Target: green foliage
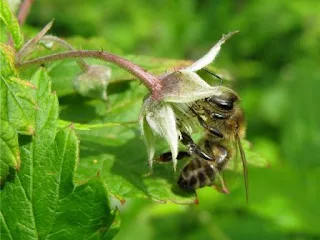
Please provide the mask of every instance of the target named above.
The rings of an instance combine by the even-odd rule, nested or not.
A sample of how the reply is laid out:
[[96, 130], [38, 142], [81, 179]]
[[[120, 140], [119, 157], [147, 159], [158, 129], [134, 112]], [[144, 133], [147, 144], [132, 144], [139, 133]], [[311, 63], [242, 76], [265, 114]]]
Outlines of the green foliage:
[[16, 130], [22, 134], [30, 135], [34, 133], [34, 121], [33, 117], [29, 113], [34, 111], [38, 107], [32, 95], [35, 87], [30, 83], [19, 78], [14, 76], [4, 77], [6, 76], [1, 76], [1, 120], [9, 122]]
[[[1, 176], [4, 183], [1, 190], [1, 211], [6, 220], [20, 222], [12, 233], [17, 234], [31, 226], [30, 234], [35, 234], [35, 224], [46, 220], [53, 231], [62, 230], [61, 235], [49, 235], [58, 239], [65, 237], [89, 238], [122, 239], [318, 239], [320, 235], [318, 224], [320, 214], [318, 201], [320, 194], [317, 184], [319, 180], [320, 132], [317, 92], [319, 88], [319, 1], [222, 1], [154, 1], [132, 0], [129, 7], [124, 7], [123, 1], [78, 1], [76, 9], [73, 1], [55, 0], [35, 1], [24, 32], [30, 38], [49, 21], [54, 18], [53, 34], [65, 38], [77, 49], [101, 49], [122, 55], [158, 75], [173, 67], [186, 65], [187, 61], [168, 60], [167, 58], [197, 59], [224, 33], [238, 29], [241, 33], [226, 44], [216, 61], [214, 71], [238, 81], [222, 83], [231, 85], [241, 97], [247, 120], [247, 141], [243, 142], [248, 161], [256, 165], [268, 163], [269, 168], [249, 168], [249, 204], [245, 205], [242, 177], [232, 171], [225, 171], [224, 175], [231, 194], [224, 195], [211, 188], [205, 188], [198, 191], [199, 206], [182, 206], [169, 202], [192, 203], [196, 195], [180, 193], [175, 184], [178, 172], [174, 173], [171, 165], [154, 164], [154, 176], [144, 176], [148, 172], [146, 152], [137, 127], [138, 114], [146, 89], [133, 80], [131, 75], [115, 66], [107, 64], [112, 70], [107, 102], [78, 96], [71, 83], [82, 72], [75, 61], [65, 61], [46, 64], [46, 71], [53, 81], [52, 87], [59, 99], [59, 118], [49, 132], [40, 131], [43, 136], [37, 139], [37, 127], [45, 126], [45, 118], [36, 120], [34, 113], [42, 111], [42, 116], [50, 116], [49, 112], [39, 108], [37, 97], [38, 84], [23, 80], [31, 77], [38, 68], [34, 67], [18, 73], [14, 67], [14, 50], [6, 45], [1, 44]], [[53, 205], [54, 210], [45, 218], [41, 214], [51, 208], [46, 202], [50, 175], [44, 176], [42, 166], [48, 168], [49, 174], [55, 165], [60, 165], [67, 180], [58, 186], [70, 194]], [[34, 150], [37, 161], [43, 165], [33, 165], [39, 180], [32, 189], [35, 200], [4, 202], [16, 196], [23, 198], [18, 180], [29, 181], [30, 171], [24, 170], [30, 166], [27, 149], [34, 145], [38, 148], [47, 146], [46, 154]], [[111, 194], [126, 203], [118, 208], [121, 213], [121, 231], [116, 235], [119, 229], [119, 212], [110, 210], [107, 198]], [[8, 29], [14, 37], [15, 46], [19, 45], [20, 34], [11, 13]], [[75, 232], [75, 226], [69, 223], [87, 224], [92, 212], [101, 221], [101, 225], [84, 225]], [[78, 157], [70, 157], [74, 144], [78, 141], [75, 132], [80, 140], [79, 150], [80, 160], [74, 173], [74, 163]], [[42, 47], [31, 54], [30, 58], [62, 50], [58, 46], [48, 50]], [[1, 236], [9, 239], [6, 226], [1, 218]], [[157, 154], [169, 150], [157, 139]], [[40, 233], [50, 234], [44, 224], [39, 224]], [[62, 158], [69, 159], [69, 170], [61, 165]], [[201, 73], [213, 84], [219, 83], [210, 76]], [[153, 199], [167, 204], [153, 203], [140, 197]], [[51, 161], [48, 156], [57, 154], [54, 158], [58, 163]], [[16, 194], [6, 194], [11, 188], [16, 190]], [[30, 206], [34, 206], [37, 214], [32, 215]], [[7, 206], [11, 206], [17, 213], [11, 213]], [[96, 60], [88, 60], [88, 64], [97, 64]], [[12, 106], [15, 111], [2, 111]], [[180, 161], [179, 169], [187, 162]], [[45, 184], [46, 188], [41, 187], [42, 178]], [[231, 162], [227, 168], [234, 170]]]
[[[31, 81], [22, 80], [14, 65], [15, 54], [9, 46], [1, 43], [1, 96], [0, 100], [1, 110], [0, 148], [1, 152], [0, 164], [1, 170], [0, 209], [1, 213], [0, 224], [0, 234], [2, 239], [57, 239], [74, 237], [78, 239], [112, 239], [118, 231], [120, 224], [119, 214], [117, 210], [111, 210], [109, 203], [108, 194], [99, 177], [89, 178], [80, 184], [74, 184], [74, 175], [79, 156], [79, 141], [71, 125], [58, 129], [58, 118], [59, 108], [57, 95], [51, 91], [51, 80], [44, 69], [40, 69], [32, 75]], [[13, 17], [9, 9], [3, 10], [6, 16]], [[5, 20], [15, 21], [9, 18]]]
[[1, 168], [0, 175], [0, 185], [2, 185], [10, 171], [10, 168], [19, 169], [20, 163], [20, 153], [18, 145], [18, 137], [17, 133], [29, 135], [34, 134], [34, 128], [35, 120], [29, 112], [34, 112], [37, 107], [36, 101], [32, 95], [36, 88], [32, 83], [20, 79], [14, 67], [13, 57], [14, 58], [13, 50], [9, 47], [1, 43], [1, 56], [3, 57], [1, 60], [0, 99], [0, 106], [1, 110], [0, 114], [1, 118], [0, 120], [1, 124], [1, 155], [0, 164]]
[[0, 193], [1, 207], [1, 235], [7, 239], [15, 239], [19, 237], [34, 239], [38, 238], [59, 239], [70, 236], [78, 238], [105, 238], [109, 228], [113, 223], [115, 216], [110, 209], [105, 189], [97, 177], [89, 180], [85, 184], [73, 185], [74, 172], [79, 153], [78, 139], [71, 126], [61, 130], [57, 131], [58, 109], [57, 96], [51, 92], [51, 86], [49, 78], [44, 70], [40, 70], [32, 77], [31, 82], [38, 89], [32, 93], [38, 107], [28, 114], [35, 119], [35, 135], [20, 137], [21, 167], [19, 171], [11, 173], [6, 180]]
[[7, 1], [8, 0], [1, 0], [0, 3], [0, 18], [5, 24], [12, 37], [14, 44], [15, 48], [18, 49], [22, 46], [23, 42], [23, 36], [20, 30], [20, 27], [17, 20], [13, 14]]
[[[104, 181], [106, 187], [110, 194], [118, 198], [123, 202], [128, 198], [137, 197], [147, 197], [162, 202], [171, 201], [181, 203], [192, 203], [195, 198], [194, 194], [187, 194], [180, 191], [175, 185], [175, 179], [171, 164], [167, 166], [157, 166], [153, 176], [145, 176], [148, 172], [146, 151], [138, 129], [138, 117], [142, 102], [142, 98], [146, 93], [146, 88], [136, 82], [128, 81], [116, 83], [110, 85], [108, 107], [106, 111], [106, 103], [102, 101], [85, 99], [78, 96], [65, 98], [62, 99], [62, 105], [61, 118], [72, 122], [85, 123], [85, 124], [75, 124], [75, 128], [79, 129], [79, 133], [81, 141], [80, 149], [81, 161], [78, 169], [76, 178], [79, 182], [91, 177], [98, 173]], [[88, 119], [83, 119], [83, 115], [91, 117]], [[171, 190], [172, 188], [178, 190], [178, 194]], [[88, 121], [93, 124], [87, 124]]]
[[21, 163], [20, 158], [20, 154], [18, 141], [18, 137], [16, 131], [10, 125], [7, 121], [2, 120], [1, 123], [0, 133], [1, 137], [0, 150], [1, 148], [0, 165], [0, 186], [2, 185], [9, 173], [10, 169], [11, 168], [15, 169], [19, 169], [20, 163]]
[[[319, 1], [247, 1], [153, 1], [133, 0], [128, 8], [123, 8], [123, 2], [119, 1], [104, 3], [92, 0], [90, 4], [82, 3], [87, 13], [85, 17], [81, 11], [74, 12], [70, 3], [63, 11], [52, 11], [52, 5], [48, 5], [45, 1], [37, 2], [30, 21], [40, 27], [53, 17], [57, 15], [54, 31], [64, 36], [76, 35], [104, 37], [106, 42], [115, 44], [127, 53], [144, 54], [165, 57], [177, 57], [195, 59], [205, 52], [221, 34], [231, 30], [240, 30], [239, 34], [226, 44], [216, 62], [217, 66], [222, 66], [230, 71], [237, 81], [232, 83], [241, 97], [247, 120], [247, 138], [252, 144], [254, 149], [265, 157], [271, 166], [267, 169], [249, 169], [249, 182], [250, 190], [249, 205], [245, 207], [243, 190], [236, 187], [231, 189], [231, 195], [224, 196], [211, 189], [204, 189], [198, 192], [200, 205], [196, 208], [171, 205], [157, 205], [148, 203], [128, 202], [128, 207], [123, 210], [123, 225], [117, 239], [261, 239], [317, 239], [320, 235], [316, 225], [320, 221], [319, 207], [317, 203], [319, 192], [317, 185], [319, 181], [320, 146], [319, 129], [320, 115], [318, 110], [317, 91], [319, 87], [319, 13]], [[90, 117], [81, 117], [81, 123], [88, 123]], [[110, 84], [110, 92], [112, 96], [114, 87]], [[68, 19], [69, 12], [73, 12], [72, 19]], [[82, 32], [81, 25], [88, 26]]]

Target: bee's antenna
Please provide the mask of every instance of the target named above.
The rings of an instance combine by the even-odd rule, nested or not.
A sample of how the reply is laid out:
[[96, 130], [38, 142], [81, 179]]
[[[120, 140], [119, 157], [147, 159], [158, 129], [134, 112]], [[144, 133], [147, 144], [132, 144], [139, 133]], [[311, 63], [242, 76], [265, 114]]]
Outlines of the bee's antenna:
[[206, 68], [202, 68], [203, 70], [217, 78], [220, 79], [221, 84], [222, 86], [223, 80], [220, 76]]
[[245, 153], [242, 146], [241, 141], [238, 134], [236, 134], [236, 137], [237, 145], [239, 149], [240, 154], [243, 167], [243, 172], [245, 187], [246, 201], [248, 204], [249, 194], [249, 189], [248, 174], [248, 170], [246, 158]]

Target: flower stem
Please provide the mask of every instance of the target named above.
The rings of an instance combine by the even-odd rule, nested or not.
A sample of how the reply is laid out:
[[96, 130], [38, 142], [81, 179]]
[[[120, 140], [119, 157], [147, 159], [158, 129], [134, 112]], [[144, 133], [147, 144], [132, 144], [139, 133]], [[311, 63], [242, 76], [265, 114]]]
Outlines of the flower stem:
[[[42, 37], [40, 41], [49, 41], [55, 42], [59, 44], [68, 50], [72, 51], [76, 51], [77, 50], [66, 41], [58, 37], [50, 35], [46, 35]], [[84, 60], [85, 59], [79, 58], [77, 61], [78, 64], [80, 68], [84, 71], [88, 70], [89, 66]]]
[[76, 51], [71, 51], [49, 55], [23, 62], [17, 63], [15, 67], [21, 68], [28, 67], [26, 66], [45, 64], [45, 63], [59, 60], [75, 58], [94, 58], [113, 63], [122, 68], [126, 70], [135, 76], [142, 81], [149, 90], [151, 90], [152, 94], [155, 98], [160, 94], [161, 88], [160, 79], [148, 72], [144, 69], [136, 65], [128, 60], [116, 55], [107, 52], [92, 50], [78, 50]]
[[24, 23], [29, 13], [31, 6], [33, 2], [33, 0], [24, 0], [21, 5], [19, 10], [18, 17], [17, 16], [20, 27]]

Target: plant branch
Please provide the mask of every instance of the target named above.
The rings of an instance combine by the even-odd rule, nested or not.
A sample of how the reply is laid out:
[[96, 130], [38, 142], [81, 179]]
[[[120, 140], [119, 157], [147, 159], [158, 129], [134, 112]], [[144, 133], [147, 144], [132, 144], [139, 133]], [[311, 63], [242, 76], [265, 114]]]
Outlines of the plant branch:
[[23, 45], [23, 46], [16, 55], [15, 57], [15, 61], [17, 62], [21, 62], [23, 58], [29, 54], [35, 47], [36, 45], [41, 39], [49, 30], [51, 27], [53, 23], [53, 21], [50, 21], [35, 37], [31, 39]]
[[33, 65], [38, 65], [43, 64], [54, 61], [66, 59], [79, 58], [94, 58], [113, 63], [122, 68], [126, 70], [135, 76], [142, 81], [149, 90], [151, 90], [153, 98], [158, 98], [160, 94], [161, 88], [160, 79], [148, 72], [144, 69], [125, 59], [121, 57], [107, 52], [91, 50], [78, 50], [76, 51], [71, 51], [62, 53], [58, 53], [46, 56], [41, 57], [31, 60], [16, 64], [17, 68], [22, 68]]
[[[66, 41], [58, 37], [50, 35], [46, 35], [42, 37], [40, 41], [44, 41], [55, 42], [59, 44], [68, 50], [72, 51], [76, 51], [77, 50]], [[80, 57], [77, 61], [78, 64], [83, 71], [87, 70], [89, 67], [87, 63], [81, 58]]]
[[31, 6], [33, 2], [33, 0], [24, 0], [21, 5], [19, 10], [18, 17], [17, 16], [20, 27], [24, 23], [29, 13]]

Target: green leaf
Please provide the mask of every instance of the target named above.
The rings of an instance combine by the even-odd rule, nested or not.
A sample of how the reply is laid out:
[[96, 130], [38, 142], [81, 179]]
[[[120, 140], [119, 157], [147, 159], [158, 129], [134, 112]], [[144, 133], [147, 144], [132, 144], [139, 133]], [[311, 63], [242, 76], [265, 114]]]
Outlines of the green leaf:
[[14, 45], [17, 50], [22, 46], [23, 42], [23, 36], [20, 30], [20, 27], [18, 22], [16, 18], [12, 12], [8, 3], [7, 0], [1, 0], [0, 13], [0, 17], [3, 22], [4, 22], [12, 37], [14, 44]]
[[72, 123], [73, 128], [73, 129], [78, 130], [90, 130], [99, 128], [108, 127], [119, 126], [136, 124], [136, 122], [119, 123], [113, 122], [109, 122], [98, 124], [87, 124], [73, 123], [67, 121], [61, 120], [59, 120], [59, 128], [64, 128], [70, 126]]
[[[270, 163], [262, 156], [259, 153], [255, 151], [254, 152], [254, 148], [250, 142], [246, 140], [241, 140], [241, 142], [244, 152], [245, 152], [246, 160], [249, 166], [257, 167], [262, 168], [269, 167]], [[230, 161], [226, 167], [226, 169], [235, 170], [241, 172], [242, 172], [242, 166], [240, 157], [240, 153], [238, 151], [238, 154], [234, 156], [232, 160]]]
[[4, 76], [17, 75], [14, 64], [14, 49], [13, 49], [9, 46], [2, 43], [0, 43], [0, 56], [1, 54], [0, 63], [1, 68], [0, 70], [1, 76]]
[[1, 76], [0, 86], [1, 96], [0, 101], [1, 113], [1, 120], [4, 120], [10, 123], [19, 133], [29, 135], [34, 133], [34, 119], [32, 114], [37, 107], [37, 105], [32, 94], [35, 90], [35, 86], [29, 82], [21, 79], [12, 75], [8, 77]]
[[21, 161], [20, 160], [20, 154], [18, 141], [18, 137], [16, 131], [10, 126], [8, 122], [4, 121], [0, 121], [1, 122], [0, 133], [0, 153], [1, 151], [0, 160], [0, 186], [3, 184], [9, 173], [10, 169], [11, 168], [15, 169], [19, 169]]
[[1, 119], [9, 123], [18, 133], [25, 134], [29, 135], [34, 133], [34, 118], [32, 114], [35, 110], [37, 108], [37, 104], [33, 96], [36, 88], [33, 84], [28, 81], [20, 79], [14, 65], [14, 52], [12, 48], [4, 44], [0, 44], [1, 61], [0, 92], [0, 103], [1, 111], [0, 113]]
[[64, 61], [62, 62], [58, 62], [54, 63], [49, 66], [48, 67], [48, 72], [49, 74], [54, 80], [52, 84], [54, 90], [57, 91], [58, 96], [63, 96], [76, 93], [75, 89], [73, 87], [73, 82], [76, 77], [80, 74], [81, 74], [81, 70], [76, 61]]
[[20, 140], [21, 148], [21, 164], [20, 171], [10, 174], [0, 192], [1, 209], [0, 224], [1, 236], [5, 239], [53, 239], [70, 238], [81, 239], [104, 238], [115, 217], [110, 209], [106, 191], [100, 180], [96, 177], [81, 185], [74, 185], [73, 181], [75, 168], [78, 159], [79, 151], [78, 139], [71, 126], [57, 132], [58, 104], [56, 95], [51, 93], [51, 87], [49, 79], [44, 70], [39, 70], [33, 77], [31, 82], [38, 87], [34, 94], [38, 104], [38, 109], [29, 114], [35, 117], [35, 136], [22, 136]]
[[121, 127], [114, 127], [80, 132], [81, 145], [80, 152], [82, 159], [77, 172], [77, 182], [81, 182], [85, 179], [98, 173], [104, 181], [106, 187], [109, 193], [117, 198], [122, 202], [126, 202], [126, 198], [139, 197], [149, 198], [159, 202], [165, 202], [170, 201], [182, 204], [194, 203], [195, 199], [194, 193], [190, 193], [184, 192], [177, 187], [176, 182], [177, 174], [175, 174], [172, 168], [172, 164], [164, 165], [154, 165], [154, 171], [152, 176], [145, 176], [148, 171], [146, 151], [145, 147], [136, 128], [123, 126]]
[[114, 217], [113, 221], [112, 223], [108, 230], [108, 232], [106, 234], [105, 238], [108, 239], [113, 239], [115, 235], [119, 232], [120, 228], [121, 221], [120, 220], [120, 213], [118, 209], [117, 208], [113, 211]]

